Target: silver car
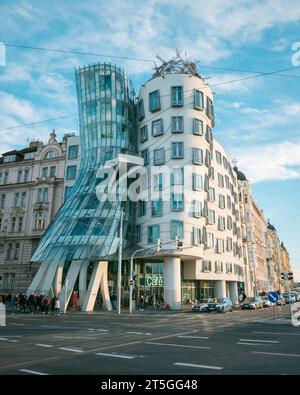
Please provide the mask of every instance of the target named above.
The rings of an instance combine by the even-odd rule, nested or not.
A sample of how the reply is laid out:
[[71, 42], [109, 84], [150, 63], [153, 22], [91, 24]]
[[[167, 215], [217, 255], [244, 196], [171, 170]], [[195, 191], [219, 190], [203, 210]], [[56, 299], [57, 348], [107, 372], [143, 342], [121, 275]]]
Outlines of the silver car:
[[208, 304], [208, 312], [212, 311], [216, 311], [222, 313], [229, 311], [233, 312], [233, 305], [231, 300], [227, 298], [223, 297], [224, 298], [215, 298], [211, 300]]

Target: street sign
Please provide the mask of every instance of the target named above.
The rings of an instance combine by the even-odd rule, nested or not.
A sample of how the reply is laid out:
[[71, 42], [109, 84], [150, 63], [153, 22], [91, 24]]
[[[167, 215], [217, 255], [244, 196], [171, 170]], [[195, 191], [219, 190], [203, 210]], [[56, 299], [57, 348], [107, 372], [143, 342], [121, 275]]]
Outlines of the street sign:
[[279, 301], [279, 296], [277, 292], [269, 292], [267, 296], [268, 300], [272, 303], [277, 303], [278, 299]]

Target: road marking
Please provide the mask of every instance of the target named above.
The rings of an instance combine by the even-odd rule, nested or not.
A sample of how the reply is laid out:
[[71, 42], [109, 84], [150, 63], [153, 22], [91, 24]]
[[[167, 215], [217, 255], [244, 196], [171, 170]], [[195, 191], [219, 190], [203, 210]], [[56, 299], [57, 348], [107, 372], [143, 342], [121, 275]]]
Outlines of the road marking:
[[135, 331], [128, 331], [125, 333], [130, 334], [146, 335], [149, 336], [153, 334], [149, 333]]
[[55, 347], [53, 345], [43, 344], [36, 344], [36, 346], [48, 348]]
[[293, 354], [279, 353], [267, 352], [251, 351], [251, 353], [260, 354], [272, 355], [279, 356], [296, 357], [300, 357], [300, 354]]
[[44, 373], [31, 370], [23, 369], [18, 370], [21, 372], [33, 374], [38, 375], [49, 375], [45, 373]]
[[107, 332], [110, 330], [106, 329], [99, 329], [91, 328], [87, 328], [88, 331], [94, 331], [103, 332]]
[[268, 332], [258, 331], [254, 331], [251, 333], [258, 334], [272, 334], [285, 335], [289, 335], [300, 336], [300, 333], [296, 333], [284, 332]]
[[0, 340], [5, 341], [12, 342], [15, 343], [20, 341], [18, 340], [11, 340], [7, 338], [1, 337]]
[[235, 343], [239, 345], [243, 345], [258, 346], [266, 346], [271, 344], [259, 343], [255, 343], [251, 342], [253, 343], [241, 342], [237, 342]]
[[19, 323], [9, 323], [9, 325], [21, 326], [25, 326], [25, 324]]
[[94, 337], [84, 336], [73, 337], [71, 336], [52, 336], [53, 338], [62, 339], [82, 339], [95, 340], [98, 339]]
[[9, 342], [13, 342], [14, 343], [19, 342], [19, 340], [10, 340], [8, 339]]
[[0, 340], [5, 341], [7, 341], [9, 339], [1, 337], [0, 336]]
[[239, 339], [239, 341], [246, 342], [264, 343], [279, 343], [279, 341], [275, 340], [277, 341], [271, 340], [264, 340], [248, 339]]
[[85, 352], [81, 349], [69, 348], [65, 347], [61, 347], [57, 349], [65, 351], [76, 352], [78, 353]]
[[211, 347], [200, 346], [182, 345], [170, 343], [165, 343], [149, 342], [145, 342], [145, 344], [152, 345], [164, 346], [175, 347], [187, 348], [204, 349], [210, 349]]
[[179, 336], [176, 337], [180, 338], [195, 339], [200, 339], [207, 340], [211, 338], [204, 336], [192, 336], [183, 335]]
[[112, 357], [118, 358], [129, 359], [133, 359], [136, 357], [134, 356], [124, 355], [118, 354], [102, 353], [96, 353], [95, 355], [103, 356]]
[[177, 362], [173, 365], [180, 366], [193, 367], [206, 369], [221, 370], [224, 368], [222, 367], [206, 365], [201, 365], [189, 363], [185, 363]]

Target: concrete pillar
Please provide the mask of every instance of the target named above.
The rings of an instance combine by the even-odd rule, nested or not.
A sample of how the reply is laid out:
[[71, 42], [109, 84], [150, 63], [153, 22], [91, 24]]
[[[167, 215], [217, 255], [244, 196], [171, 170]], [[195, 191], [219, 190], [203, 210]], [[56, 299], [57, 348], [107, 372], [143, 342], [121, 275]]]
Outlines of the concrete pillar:
[[52, 297], [53, 295], [53, 286], [52, 288], [54, 278], [56, 274], [57, 268], [59, 264], [58, 262], [51, 262], [53, 263], [48, 264], [48, 268], [45, 274], [44, 280], [43, 280], [41, 288], [41, 293]]
[[84, 261], [86, 262], [83, 262], [79, 275], [79, 296], [78, 305], [81, 306], [82, 306], [84, 300], [86, 295], [87, 289], [87, 272], [89, 264], [89, 261]]
[[226, 281], [224, 280], [216, 280], [215, 283], [215, 297], [226, 297]]
[[76, 281], [80, 270], [82, 265], [82, 261], [72, 261], [72, 262], [69, 268], [66, 278], [67, 281], [68, 279], [67, 290], [66, 289], [65, 284], [63, 287], [59, 297], [60, 305], [60, 310], [63, 311], [65, 310], [65, 302], [67, 307], [73, 291], [73, 289]]
[[181, 263], [179, 257], [173, 257], [172, 256], [164, 258], [164, 298], [166, 303], [168, 303], [173, 310], [177, 310], [181, 309]]
[[53, 292], [56, 297], [61, 293], [62, 287], [62, 282], [63, 270], [64, 264], [59, 264], [61, 265], [58, 265], [55, 276], [53, 284]]
[[229, 282], [229, 297], [233, 303], [237, 303], [239, 302], [238, 297], [238, 292], [237, 283], [236, 281], [233, 281]]
[[109, 293], [108, 286], [107, 276], [108, 262], [106, 261], [99, 261], [101, 262], [95, 263], [87, 292], [84, 300], [82, 306], [82, 311], [93, 311], [96, 299], [100, 285], [101, 283], [101, 290], [103, 301], [108, 311], [112, 310]]

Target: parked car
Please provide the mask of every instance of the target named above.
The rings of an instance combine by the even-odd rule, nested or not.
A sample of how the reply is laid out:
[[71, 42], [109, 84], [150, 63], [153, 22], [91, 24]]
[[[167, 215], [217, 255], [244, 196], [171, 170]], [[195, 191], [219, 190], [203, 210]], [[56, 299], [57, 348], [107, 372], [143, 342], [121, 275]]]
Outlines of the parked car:
[[207, 312], [208, 310], [208, 303], [212, 300], [210, 299], [201, 299], [200, 301], [195, 303], [192, 307], [192, 312]]
[[279, 295], [279, 298], [276, 304], [279, 305], [285, 305], [286, 304], [286, 300], [284, 299], [282, 295]]
[[262, 297], [263, 308], [264, 307], [271, 307], [275, 305], [276, 304], [270, 301], [269, 300], [265, 295], [264, 297]]
[[300, 301], [300, 292], [298, 291], [292, 290], [291, 293], [291, 295], [295, 297], [295, 301], [297, 302]]
[[223, 297], [225, 298], [215, 298], [211, 300], [208, 304], [208, 312], [213, 311], [222, 312], [233, 311], [233, 305], [231, 300], [227, 298]]
[[283, 293], [283, 297], [285, 300], [287, 304], [288, 304], [292, 303], [291, 304], [296, 302], [296, 298], [294, 294], [293, 296], [292, 292], [290, 296], [288, 292], [284, 292], [286, 293]]
[[245, 299], [243, 303], [242, 304], [242, 309], [255, 309], [262, 308], [263, 306], [263, 301], [261, 297], [259, 296], [255, 296], [257, 297], [252, 297]]

